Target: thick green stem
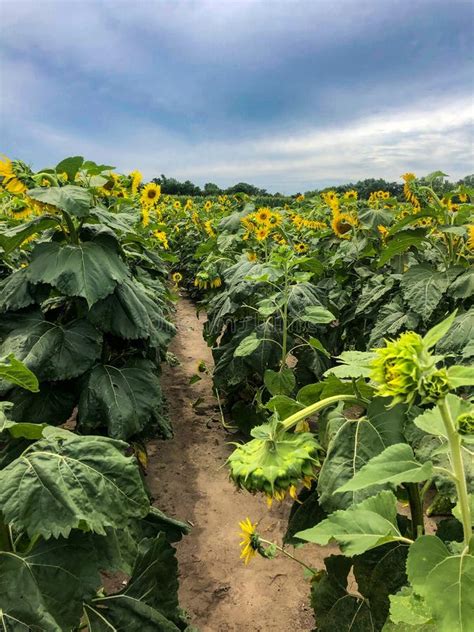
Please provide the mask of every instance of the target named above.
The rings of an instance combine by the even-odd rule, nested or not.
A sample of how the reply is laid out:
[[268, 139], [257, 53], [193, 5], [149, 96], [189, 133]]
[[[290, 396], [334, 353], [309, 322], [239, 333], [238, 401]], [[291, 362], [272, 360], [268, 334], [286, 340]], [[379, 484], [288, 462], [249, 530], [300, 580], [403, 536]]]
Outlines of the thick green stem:
[[11, 534], [9, 526], [0, 520], [0, 551], [13, 551], [14, 549], [11, 537]]
[[440, 411], [446, 431], [449, 445], [451, 465], [455, 476], [455, 482], [462, 520], [464, 537], [464, 545], [467, 547], [472, 536], [472, 526], [468, 493], [461, 449], [461, 438], [455, 427], [448, 404], [444, 398], [438, 402], [438, 407]]
[[66, 222], [69, 233], [70, 243], [74, 244], [78, 244], [79, 243], [78, 236], [74, 222], [70, 215], [67, 212], [63, 211], [63, 216]]
[[282, 422], [285, 432], [298, 424], [297, 423], [322, 409], [333, 404], [343, 401], [351, 402], [360, 404], [364, 404], [361, 399], [351, 395], [336, 395], [319, 401], [293, 414]]
[[410, 507], [412, 526], [412, 535], [414, 539], [424, 534], [424, 517], [422, 499], [418, 485], [415, 483], [406, 483], [405, 487], [407, 491]]
[[281, 366], [282, 370], [286, 365], [287, 348], [288, 330], [287, 332], [288, 326], [288, 273], [285, 269], [285, 287], [284, 292], [285, 300], [282, 315], [282, 325], [283, 329], [282, 334], [282, 347]]

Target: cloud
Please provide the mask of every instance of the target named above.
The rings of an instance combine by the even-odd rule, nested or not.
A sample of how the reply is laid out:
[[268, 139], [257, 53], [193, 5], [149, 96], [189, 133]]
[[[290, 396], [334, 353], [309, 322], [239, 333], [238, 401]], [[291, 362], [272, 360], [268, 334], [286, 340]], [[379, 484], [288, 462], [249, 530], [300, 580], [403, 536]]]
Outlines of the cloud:
[[4, 151], [32, 162], [37, 168], [77, 152], [124, 169], [141, 168], [149, 178], [161, 172], [202, 182], [212, 179], [223, 185], [246, 179], [273, 190], [294, 190], [331, 182], [374, 176], [394, 178], [407, 169], [424, 172], [440, 168], [456, 178], [472, 170], [472, 102], [474, 79], [469, 22], [470, 0], [384, 0], [343, 0], [227, 1], [217, 4], [215, 0], [139, 1], [133, 4], [117, 0], [90, 0], [83, 2], [44, 0], [39, 11], [37, 2], [5, 0], [0, 18], [2, 61], [0, 67], [0, 120]]

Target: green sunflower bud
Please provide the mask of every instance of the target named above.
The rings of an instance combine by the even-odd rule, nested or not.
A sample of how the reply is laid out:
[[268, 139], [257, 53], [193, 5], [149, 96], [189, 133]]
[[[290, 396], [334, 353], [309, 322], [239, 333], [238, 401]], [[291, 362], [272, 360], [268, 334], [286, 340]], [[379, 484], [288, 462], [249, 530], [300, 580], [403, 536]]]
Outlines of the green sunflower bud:
[[445, 396], [449, 389], [448, 377], [444, 369], [436, 370], [435, 364], [438, 359], [430, 353], [427, 345], [421, 336], [414, 332], [404, 332], [397, 340], [387, 341], [386, 347], [375, 349], [376, 357], [372, 364], [371, 378], [378, 384], [378, 394], [384, 396], [393, 398], [393, 404], [404, 402], [412, 405], [417, 396], [421, 396], [421, 401], [428, 403]]
[[461, 415], [457, 418], [457, 422], [458, 432], [462, 435], [474, 435], [474, 412], [470, 411]]
[[228, 460], [230, 471], [230, 477], [239, 488], [244, 488], [252, 493], [263, 492], [269, 497], [281, 499], [289, 492], [291, 487], [301, 482], [303, 483], [315, 475], [315, 467], [319, 464], [318, 455], [319, 446], [311, 433], [296, 433], [281, 431], [276, 424], [267, 424], [254, 429], [256, 437], [244, 445], [238, 445]]

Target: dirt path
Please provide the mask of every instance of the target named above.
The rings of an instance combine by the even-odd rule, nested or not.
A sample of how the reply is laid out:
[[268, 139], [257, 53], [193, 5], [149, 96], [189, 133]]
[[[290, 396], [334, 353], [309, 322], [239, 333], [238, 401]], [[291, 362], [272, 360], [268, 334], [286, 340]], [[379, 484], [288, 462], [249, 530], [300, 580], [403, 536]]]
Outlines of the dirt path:
[[[200, 360], [211, 363], [211, 354], [202, 337], [204, 316], [197, 320], [192, 302], [182, 298], [177, 307], [176, 321], [178, 333], [170, 349], [181, 361], [178, 367], [165, 367], [162, 382], [175, 432], [174, 440], [152, 442], [149, 447], [150, 457], [148, 481], [158, 507], [170, 515], [192, 523], [195, 528], [177, 545], [180, 570], [180, 605], [189, 612], [193, 623], [203, 632], [301, 632], [311, 630], [314, 625], [309, 599], [309, 585], [304, 581], [300, 567], [284, 557], [271, 561], [256, 556], [246, 568], [239, 558], [239, 521], [249, 516], [253, 522], [261, 520], [259, 530], [267, 539], [280, 541], [285, 528], [289, 504], [268, 509], [264, 500], [236, 490], [229, 481], [224, 463], [232, 448], [228, 443], [234, 438], [223, 430], [211, 391], [209, 377], [193, 385], [188, 384], [190, 377], [195, 374]], [[304, 549], [298, 552], [306, 560], [310, 552], [312, 565], [323, 566], [319, 551]], [[202, 398], [202, 402], [194, 408], [192, 403]]]

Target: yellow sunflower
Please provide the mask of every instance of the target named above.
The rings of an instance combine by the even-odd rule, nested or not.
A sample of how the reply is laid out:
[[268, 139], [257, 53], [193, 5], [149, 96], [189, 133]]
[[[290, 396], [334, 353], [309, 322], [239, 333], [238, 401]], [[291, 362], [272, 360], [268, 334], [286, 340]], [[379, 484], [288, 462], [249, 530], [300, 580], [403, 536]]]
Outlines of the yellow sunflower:
[[175, 200], [173, 203], [173, 205], [174, 209], [178, 210], [181, 209], [181, 202], [179, 200]]
[[257, 229], [255, 234], [258, 241], [264, 241], [269, 235], [269, 229], [265, 227], [260, 227], [262, 228]]
[[474, 251], [474, 224], [468, 226], [468, 236], [467, 245], [469, 249]]
[[208, 211], [212, 208], [212, 201], [209, 200], [205, 202], [204, 207], [205, 210]]
[[147, 205], [143, 205], [141, 211], [141, 222], [143, 227], [147, 227], [150, 222], [150, 213], [149, 206]]
[[344, 193], [344, 200], [357, 200], [358, 196], [358, 194], [356, 190], [349, 190]]
[[282, 222], [282, 215], [279, 213], [275, 212], [270, 214], [270, 216], [267, 223], [273, 227], [279, 226]]
[[130, 173], [131, 183], [131, 191], [133, 195], [137, 194], [138, 193], [138, 189], [141, 183], [142, 179], [142, 175], [140, 171], [136, 170]]
[[242, 539], [240, 543], [241, 551], [240, 558], [244, 560], [246, 566], [252, 558], [257, 554], [259, 543], [259, 538], [256, 532], [257, 523], [252, 524], [248, 517], [239, 523], [241, 531], [240, 535]]
[[307, 244], [300, 242], [298, 243], [296, 243], [294, 247], [295, 251], [299, 253], [303, 253], [307, 252], [309, 247], [308, 246]]
[[255, 215], [255, 217], [258, 223], [263, 224], [268, 223], [270, 218], [272, 214], [269, 208], [263, 207], [260, 207]]
[[167, 236], [165, 232], [163, 231], [154, 231], [153, 234], [158, 241], [163, 245], [164, 249], [168, 249], [169, 247]]
[[384, 225], [378, 225], [377, 228], [380, 234], [382, 241], [385, 242], [387, 236], [389, 231], [388, 230]]
[[140, 197], [142, 204], [150, 206], [156, 203], [161, 195], [161, 186], [154, 183], [148, 183], [143, 189]]
[[4, 155], [4, 160], [0, 160], [0, 175], [3, 179], [2, 184], [5, 189], [11, 193], [18, 194], [22, 193], [27, 190], [27, 187], [18, 179], [14, 170], [14, 163], [8, 158]]
[[176, 272], [172, 274], [172, 278], [173, 282], [177, 285], [182, 281], [183, 277], [181, 273], [177, 272]]
[[354, 220], [347, 214], [341, 213], [334, 216], [332, 222], [331, 220], [331, 225], [334, 233], [337, 237], [346, 239], [349, 238], [348, 234], [354, 224]]
[[257, 254], [254, 252], [249, 251], [248, 253], [247, 251], [247, 258], [249, 262], [253, 262], [257, 261]]

